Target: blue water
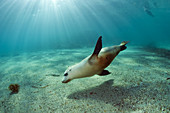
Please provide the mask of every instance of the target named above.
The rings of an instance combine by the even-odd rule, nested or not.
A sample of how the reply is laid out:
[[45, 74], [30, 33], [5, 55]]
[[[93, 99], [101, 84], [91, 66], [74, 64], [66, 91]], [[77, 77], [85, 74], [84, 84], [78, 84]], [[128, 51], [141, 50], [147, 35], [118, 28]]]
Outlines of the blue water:
[[[0, 0], [0, 113], [89, 113], [117, 113], [121, 112], [128, 113], [170, 113], [170, 80], [170, 4], [170, 0]], [[103, 36], [102, 41], [103, 47], [119, 44], [123, 41], [130, 41], [127, 45], [127, 49], [119, 53], [111, 64], [105, 69], [112, 73], [106, 76], [96, 76], [73, 80], [66, 84], [62, 83], [65, 70], [69, 67], [81, 61], [92, 53], [97, 40], [99, 36]], [[110, 57], [109, 53], [105, 60], [103, 56], [98, 61], [91, 57], [87, 64], [85, 63], [85, 70], [83, 70], [83, 62], [81, 66], [82, 71], [77, 68], [78, 72], [86, 72], [87, 68], [91, 66], [95, 70], [100, 66], [93, 62], [99, 61], [100, 64]], [[21, 87], [17, 90], [16, 84]], [[9, 88], [11, 84], [14, 88]]]
[[90, 47], [94, 46], [94, 44], [99, 36], [102, 35], [103, 39], [105, 45], [109, 45], [113, 43], [119, 43], [124, 40], [128, 40], [131, 42], [130, 45], [150, 45], [159, 46], [163, 45], [168, 46], [170, 42], [170, 31], [169, 33], [170, 25], [170, 0], [30, 0], [0, 0], [0, 53], [11, 53], [21, 51], [50, 49], [65, 48]]

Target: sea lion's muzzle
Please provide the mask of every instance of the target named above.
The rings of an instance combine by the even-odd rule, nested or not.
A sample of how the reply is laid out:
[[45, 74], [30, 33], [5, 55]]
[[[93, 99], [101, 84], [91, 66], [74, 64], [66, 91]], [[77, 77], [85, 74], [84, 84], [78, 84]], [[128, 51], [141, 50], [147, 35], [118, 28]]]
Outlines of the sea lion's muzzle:
[[63, 78], [62, 83], [69, 83], [67, 82], [71, 81], [71, 79], [67, 79], [65, 76], [64, 79]]

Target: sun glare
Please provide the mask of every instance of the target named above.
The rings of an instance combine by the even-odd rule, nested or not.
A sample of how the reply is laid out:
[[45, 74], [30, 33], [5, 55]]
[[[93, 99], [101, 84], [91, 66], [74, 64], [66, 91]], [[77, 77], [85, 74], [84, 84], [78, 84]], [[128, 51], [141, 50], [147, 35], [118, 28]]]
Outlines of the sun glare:
[[63, 2], [63, 0], [50, 0], [55, 3], [58, 2]]

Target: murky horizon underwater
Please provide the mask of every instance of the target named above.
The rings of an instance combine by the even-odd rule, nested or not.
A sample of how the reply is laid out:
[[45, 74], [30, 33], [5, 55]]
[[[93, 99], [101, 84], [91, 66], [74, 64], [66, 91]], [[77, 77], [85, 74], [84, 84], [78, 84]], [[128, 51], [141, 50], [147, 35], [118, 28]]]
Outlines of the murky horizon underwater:
[[[170, 0], [80, 0], [5, 0], [0, 0], [0, 112], [5, 113], [38, 113], [42, 112], [73, 113], [99, 113], [104, 112], [108, 113], [117, 112], [136, 112], [140, 113], [147, 112], [151, 113], [162, 112], [170, 112], [170, 80], [170, 31]], [[93, 52], [98, 36], [102, 36], [102, 41], [103, 47], [115, 45], [119, 45], [123, 41], [130, 41], [127, 45], [127, 49], [121, 52], [107, 68], [112, 73], [107, 76], [96, 76], [79, 79], [76, 79], [67, 84], [62, 84], [62, 80], [64, 75], [64, 71], [70, 66], [82, 60]]]
[[130, 45], [132, 46], [137, 45], [144, 46], [161, 47], [165, 48], [169, 46], [170, 40], [170, 31], [169, 33], [170, 25], [170, 0], [125, 0], [107, 0], [109, 1], [101, 0], [99, 1], [95, 0], [91, 1], [91, 0], [82, 1], [76, 0], [68, 0], [70, 1], [62, 0], [35, 0], [31, 1], [27, 0], [1, 0], [0, 3], [0, 53], [8, 53], [24, 51], [30, 51], [48, 49], [76, 48], [89, 47], [93, 47], [96, 41], [99, 36], [103, 36], [104, 46], [118, 44], [122, 41], [127, 40], [131, 42]]

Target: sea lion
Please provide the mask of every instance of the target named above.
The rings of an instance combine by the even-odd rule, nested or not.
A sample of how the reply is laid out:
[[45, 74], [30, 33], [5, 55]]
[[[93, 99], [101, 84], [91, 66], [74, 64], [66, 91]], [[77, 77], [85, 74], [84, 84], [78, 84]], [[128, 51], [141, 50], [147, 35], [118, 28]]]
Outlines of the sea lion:
[[72, 80], [75, 79], [79, 78], [90, 77], [96, 74], [101, 75], [99, 76], [104, 76], [109, 74], [111, 73], [107, 70], [104, 70], [106, 67], [110, 65], [110, 64], [113, 60], [119, 53], [121, 51], [126, 49], [126, 46], [125, 46], [128, 42], [129, 41], [124, 41], [119, 45], [108, 47], [102, 48], [102, 36], [100, 36], [96, 44], [93, 54], [89, 56], [83, 60], [81, 62], [74, 65], [68, 68], [64, 73], [64, 80], [63, 78], [62, 83], [67, 83]]
[[154, 16], [150, 9], [145, 6], [143, 8], [144, 10], [149, 16], [154, 17]]

